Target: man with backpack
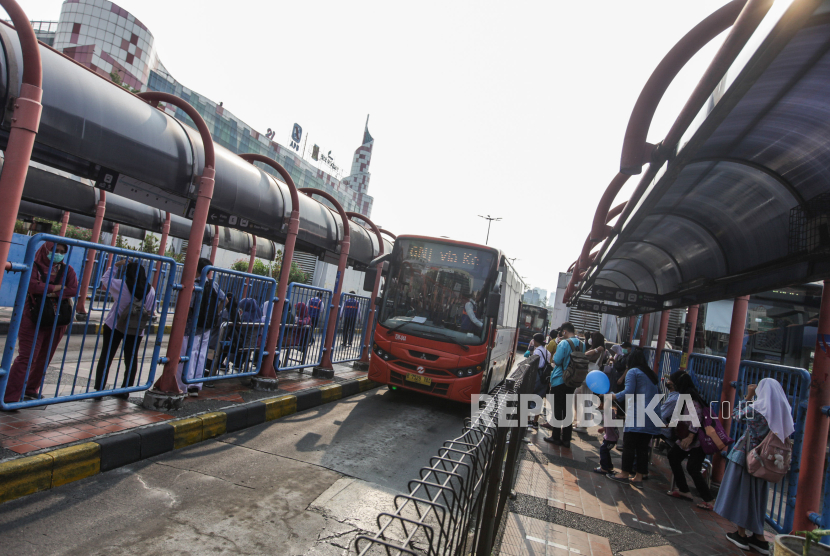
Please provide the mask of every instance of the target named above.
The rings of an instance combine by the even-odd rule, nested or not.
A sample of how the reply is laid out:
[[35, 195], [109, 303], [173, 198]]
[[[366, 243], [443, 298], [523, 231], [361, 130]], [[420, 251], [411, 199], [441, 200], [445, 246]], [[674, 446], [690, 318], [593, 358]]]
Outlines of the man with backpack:
[[[194, 292], [188, 314], [185, 337], [182, 345], [181, 356], [189, 356], [189, 363], [187, 367], [186, 378], [190, 380], [203, 377], [210, 340], [211, 330], [221, 322], [221, 314], [227, 302], [226, 295], [220, 288], [217, 282], [212, 280], [212, 272], [208, 274], [205, 289], [202, 293], [198, 314], [194, 322], [195, 309], [194, 304], [196, 297]], [[189, 396], [197, 397], [204, 383], [184, 384], [182, 377], [185, 363], [180, 361], [177, 371], [177, 380], [180, 389], [187, 392]], [[196, 280], [200, 280], [203, 269], [212, 264], [208, 258], [200, 258], [198, 262]], [[192, 346], [188, 346], [188, 334], [195, 327]]]
[[569, 395], [573, 395], [577, 387], [584, 381], [588, 371], [588, 361], [584, 354], [584, 348], [583, 344], [576, 335], [574, 325], [567, 321], [560, 328], [562, 339], [558, 345], [553, 360], [554, 367], [550, 377], [551, 391], [553, 395], [553, 405], [552, 409], [554, 418], [558, 423], [553, 425], [553, 430], [551, 436], [544, 439], [545, 441], [568, 448], [572, 437], [572, 422], [566, 426], [562, 426], [566, 416], [569, 399]]

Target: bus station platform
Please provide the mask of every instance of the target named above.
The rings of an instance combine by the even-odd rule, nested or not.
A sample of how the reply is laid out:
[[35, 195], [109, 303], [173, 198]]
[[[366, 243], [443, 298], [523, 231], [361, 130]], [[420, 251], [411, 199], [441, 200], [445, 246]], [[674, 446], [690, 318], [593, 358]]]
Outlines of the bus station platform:
[[177, 411], [153, 411], [141, 407], [144, 392], [136, 392], [127, 400], [110, 397], [69, 402], [30, 408], [0, 414], [0, 462], [24, 455], [32, 455], [45, 451], [82, 442], [94, 441], [99, 438], [153, 424], [241, 405], [249, 402], [282, 396], [365, 377], [367, 372], [354, 369], [351, 364], [335, 364], [335, 376], [331, 379], [321, 379], [312, 377], [310, 372], [284, 371], [279, 374], [279, 390], [267, 392], [253, 391], [245, 378], [217, 381], [214, 388], [203, 388], [199, 397], [186, 397], [184, 407]]
[[[693, 503], [668, 497], [672, 474], [665, 457], [656, 451], [652, 455], [649, 477], [642, 489], [616, 483], [593, 471], [598, 465], [601, 437], [596, 428], [574, 433], [570, 448], [552, 445], [542, 440], [550, 433], [542, 428], [529, 435], [530, 440], [521, 458], [515, 485], [516, 499], [511, 500], [499, 551], [500, 556], [546, 555], [565, 556], [572, 554], [587, 556], [675, 556], [682, 555], [707, 556], [744, 553], [726, 539], [725, 534], [735, 527], [717, 514], [696, 508], [699, 498]], [[619, 470], [621, 452], [612, 450], [612, 459]], [[771, 529], [766, 532], [767, 541], [773, 541]]]

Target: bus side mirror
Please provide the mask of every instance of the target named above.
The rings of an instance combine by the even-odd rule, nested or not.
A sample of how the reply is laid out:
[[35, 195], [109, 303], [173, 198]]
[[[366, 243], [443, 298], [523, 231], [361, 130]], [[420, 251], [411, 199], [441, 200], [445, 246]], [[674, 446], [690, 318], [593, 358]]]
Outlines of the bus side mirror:
[[367, 268], [364, 275], [363, 290], [370, 292], [374, 291], [375, 281], [377, 276], [378, 268], [374, 267], [375, 268]]
[[488, 296], [487, 305], [487, 312], [486, 316], [490, 318], [497, 318], [499, 314], [500, 305], [501, 297], [500, 293], [495, 291], [491, 291]]

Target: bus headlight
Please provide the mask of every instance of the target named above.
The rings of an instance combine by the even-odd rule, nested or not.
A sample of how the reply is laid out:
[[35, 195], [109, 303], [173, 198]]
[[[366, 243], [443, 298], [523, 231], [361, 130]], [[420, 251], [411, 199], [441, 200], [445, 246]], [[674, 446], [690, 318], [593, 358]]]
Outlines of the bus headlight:
[[463, 369], [459, 369], [457, 372], [457, 376], [459, 377], [463, 377], [464, 375], [464, 371]]
[[471, 368], [469, 369], [467, 369], [467, 375], [469, 376], [473, 374], [473, 369]]

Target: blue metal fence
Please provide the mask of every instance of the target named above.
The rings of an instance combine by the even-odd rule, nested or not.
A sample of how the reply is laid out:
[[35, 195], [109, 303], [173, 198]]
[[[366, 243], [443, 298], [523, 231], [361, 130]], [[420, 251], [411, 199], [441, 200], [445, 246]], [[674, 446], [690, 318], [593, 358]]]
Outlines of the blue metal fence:
[[726, 361], [723, 357], [700, 354], [692, 354], [689, 359], [687, 369], [693, 380], [701, 396], [709, 403], [720, 400]]
[[291, 283], [288, 287], [281, 324], [276, 357], [280, 359], [276, 370], [281, 371], [318, 366], [322, 361], [327, 324], [332, 304], [333, 291], [298, 283]]
[[[143, 291], [138, 291], [140, 280], [119, 280], [111, 272], [106, 285], [110, 294], [105, 297], [101, 311], [87, 313], [81, 323], [58, 326], [58, 318], [46, 326], [50, 306], [58, 308], [66, 301], [71, 303], [73, 313], [81, 294], [79, 284], [85, 268], [74, 269], [72, 278], [67, 265], [53, 281], [61, 289], [38, 295], [30, 286], [43, 287], [44, 279], [51, 274], [56, 264], [51, 260], [33, 276], [35, 258], [43, 242], [53, 242], [51, 258], [60, 246], [66, 247], [65, 260], [77, 258], [80, 251], [84, 262], [89, 249], [112, 254], [116, 268], [128, 263], [142, 264], [149, 259], [170, 267], [176, 263], [170, 258], [46, 234], [38, 234], [29, 239], [22, 265], [25, 269], [21, 274], [0, 368], [0, 408], [8, 410], [111, 395], [127, 396], [131, 392], [146, 390], [152, 385], [163, 339], [164, 327], [173, 290], [172, 281], [162, 292], [161, 314], [155, 315], [154, 296], [149, 280], [143, 281]], [[133, 307], [134, 298], [144, 302]], [[154, 345], [150, 348], [150, 338], [154, 338]], [[57, 355], [59, 363], [51, 364]], [[155, 320], [155, 329], [148, 325]]]
[[[332, 347], [332, 363], [340, 363], [350, 361], [356, 361], [361, 358], [366, 342], [366, 326], [369, 313], [370, 297], [349, 293], [341, 295], [340, 304], [340, 309], [337, 321], [337, 327]], [[355, 335], [358, 340], [355, 342]]]
[[237, 271], [207, 266], [202, 270], [199, 283], [194, 289], [191, 314], [185, 334], [187, 341], [183, 346], [183, 358], [182, 383], [187, 384], [209, 382], [232, 377], [251, 376], [259, 373], [265, 349], [264, 340], [270, 322], [277, 283], [273, 278]]

